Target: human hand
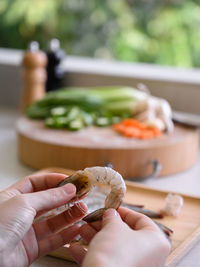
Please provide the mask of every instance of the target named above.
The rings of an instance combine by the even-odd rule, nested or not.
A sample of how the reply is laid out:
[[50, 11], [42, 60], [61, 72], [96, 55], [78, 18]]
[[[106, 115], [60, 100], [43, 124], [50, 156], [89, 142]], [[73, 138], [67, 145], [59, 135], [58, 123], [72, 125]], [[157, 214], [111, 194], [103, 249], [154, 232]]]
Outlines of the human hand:
[[112, 209], [107, 210], [104, 214], [102, 222], [97, 222], [90, 224], [85, 224], [80, 228], [80, 233], [85, 242], [89, 243], [88, 250], [87, 252], [80, 244], [75, 243], [70, 246], [70, 251], [75, 260], [84, 267], [108, 267], [106, 266], [112, 267], [119, 266], [134, 267], [138, 266], [143, 267], [155, 267], [164, 266], [165, 261], [170, 251], [170, 244], [164, 235], [156, 225], [147, 217], [139, 213], [137, 213], [126, 208], [120, 207], [117, 212]]
[[71, 224], [80, 219], [87, 213], [87, 207], [81, 202], [81, 207], [73, 206], [70, 211], [66, 211], [52, 218], [37, 222], [33, 220], [45, 212], [61, 206], [67, 203], [75, 196], [76, 190], [75, 185], [69, 184], [57, 188], [53, 188], [66, 177], [66, 175], [60, 174], [40, 174], [27, 177], [0, 193], [0, 265], [6, 267], [22, 267], [28, 266], [37, 258], [48, 253], [73, 240], [79, 233], [79, 227]]

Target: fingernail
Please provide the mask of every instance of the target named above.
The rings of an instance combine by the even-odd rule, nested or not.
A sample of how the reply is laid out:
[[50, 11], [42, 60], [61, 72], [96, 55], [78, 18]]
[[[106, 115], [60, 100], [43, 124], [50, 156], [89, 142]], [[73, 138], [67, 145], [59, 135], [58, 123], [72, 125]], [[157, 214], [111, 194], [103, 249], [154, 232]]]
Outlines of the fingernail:
[[66, 193], [71, 194], [76, 192], [76, 187], [72, 184], [68, 184], [62, 187], [63, 189]]
[[118, 212], [114, 209], [109, 209], [105, 211], [104, 216], [107, 217], [112, 217], [119, 216]]

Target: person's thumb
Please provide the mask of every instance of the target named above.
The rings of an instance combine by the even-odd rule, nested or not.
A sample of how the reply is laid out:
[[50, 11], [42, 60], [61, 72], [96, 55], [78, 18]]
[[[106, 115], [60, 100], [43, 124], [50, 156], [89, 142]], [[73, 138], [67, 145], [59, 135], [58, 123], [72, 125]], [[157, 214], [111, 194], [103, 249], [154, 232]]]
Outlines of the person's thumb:
[[109, 209], [105, 211], [103, 216], [102, 225], [104, 226], [115, 223], [120, 222], [122, 222], [121, 218], [118, 212], [114, 209]]

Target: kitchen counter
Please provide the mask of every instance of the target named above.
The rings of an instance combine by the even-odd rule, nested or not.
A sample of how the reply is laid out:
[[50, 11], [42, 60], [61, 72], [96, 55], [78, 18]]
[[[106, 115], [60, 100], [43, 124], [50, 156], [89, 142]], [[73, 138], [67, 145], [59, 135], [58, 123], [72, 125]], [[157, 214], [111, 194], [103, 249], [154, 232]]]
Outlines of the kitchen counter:
[[[14, 183], [19, 179], [33, 172], [34, 170], [25, 166], [18, 161], [17, 156], [17, 149], [15, 127], [15, 122], [19, 115], [17, 111], [13, 109], [3, 108], [1, 106], [0, 111], [0, 190], [1, 190]], [[200, 154], [198, 159], [194, 166], [188, 170], [184, 172], [174, 175], [166, 177], [162, 177], [161, 179], [150, 179], [142, 183], [148, 186], [153, 188], [188, 194], [200, 197]], [[200, 240], [192, 249], [176, 266], [179, 267], [196, 267], [200, 266]], [[66, 261], [47, 256], [46, 256], [36, 261], [30, 267], [45, 267], [61, 266], [66, 267], [79, 266], [75, 264], [67, 261]]]

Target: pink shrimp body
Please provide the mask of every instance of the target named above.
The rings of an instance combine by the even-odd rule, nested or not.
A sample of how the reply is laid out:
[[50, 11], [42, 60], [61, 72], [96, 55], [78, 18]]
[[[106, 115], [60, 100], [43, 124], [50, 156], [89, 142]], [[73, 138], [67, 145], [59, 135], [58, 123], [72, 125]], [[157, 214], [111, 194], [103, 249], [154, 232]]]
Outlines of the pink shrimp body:
[[92, 187], [98, 184], [98, 183], [111, 186], [111, 191], [107, 196], [105, 200], [104, 208], [93, 212], [84, 218], [85, 221], [95, 221], [100, 219], [106, 209], [111, 208], [117, 209], [122, 202], [126, 192], [126, 186], [124, 181], [122, 177], [119, 173], [112, 169], [108, 167], [104, 167], [94, 166], [96, 167], [85, 168], [84, 170], [80, 170], [71, 175], [64, 180], [57, 186], [61, 186], [67, 183], [71, 183], [75, 185], [77, 190], [76, 196], [76, 200], [88, 194]]

